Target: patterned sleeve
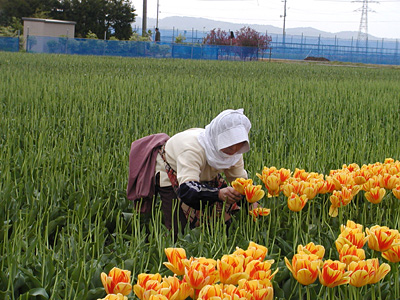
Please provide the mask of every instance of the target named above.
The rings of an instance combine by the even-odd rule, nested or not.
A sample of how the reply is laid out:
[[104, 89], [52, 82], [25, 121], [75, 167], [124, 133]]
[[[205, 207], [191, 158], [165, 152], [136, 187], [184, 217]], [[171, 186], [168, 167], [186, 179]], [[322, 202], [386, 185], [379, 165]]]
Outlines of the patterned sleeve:
[[219, 200], [218, 194], [220, 189], [211, 187], [206, 184], [194, 181], [188, 181], [180, 184], [178, 191], [178, 196], [184, 203], [193, 208], [200, 211], [200, 208], [204, 208], [207, 204], [211, 205], [212, 204]]

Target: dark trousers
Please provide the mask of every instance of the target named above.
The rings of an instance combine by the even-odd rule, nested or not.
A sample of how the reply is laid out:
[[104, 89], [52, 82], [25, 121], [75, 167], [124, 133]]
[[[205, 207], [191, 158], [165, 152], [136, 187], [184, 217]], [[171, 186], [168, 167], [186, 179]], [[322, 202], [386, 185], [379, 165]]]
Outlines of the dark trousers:
[[163, 222], [166, 227], [171, 230], [174, 227], [174, 234], [177, 235], [178, 233], [178, 222], [180, 223], [182, 232], [186, 225], [187, 220], [181, 207], [180, 202], [172, 186], [164, 187], [160, 187], [160, 176], [158, 172], [155, 179], [156, 182], [155, 187], [155, 197], [160, 194], [161, 202], [161, 206], [163, 214]]

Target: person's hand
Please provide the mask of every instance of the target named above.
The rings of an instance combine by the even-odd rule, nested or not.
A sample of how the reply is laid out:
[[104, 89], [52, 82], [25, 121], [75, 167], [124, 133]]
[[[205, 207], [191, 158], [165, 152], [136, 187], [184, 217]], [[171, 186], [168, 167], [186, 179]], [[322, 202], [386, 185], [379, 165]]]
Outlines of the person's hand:
[[219, 194], [218, 195], [220, 200], [227, 203], [228, 204], [232, 204], [237, 202], [241, 200], [243, 196], [232, 187], [227, 187], [219, 190]]

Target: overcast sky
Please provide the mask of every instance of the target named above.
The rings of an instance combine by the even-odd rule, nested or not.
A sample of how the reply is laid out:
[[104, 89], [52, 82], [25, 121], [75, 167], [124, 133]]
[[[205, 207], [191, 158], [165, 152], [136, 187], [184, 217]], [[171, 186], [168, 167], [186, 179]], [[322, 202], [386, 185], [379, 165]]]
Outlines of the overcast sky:
[[[284, 0], [158, 0], [159, 6], [159, 24], [162, 25], [162, 18], [176, 16], [199, 17], [235, 23], [271, 25], [283, 28]], [[321, 30], [334, 33], [341, 31], [359, 31], [363, 5], [363, 0], [286, 0], [286, 28], [305, 27], [311, 27]], [[384, 38], [400, 38], [400, 0], [384, 0], [378, 1], [368, 0], [367, 22], [368, 33], [374, 36]], [[148, 18], [157, 18], [157, 0], [147, 0], [147, 12]], [[131, 0], [139, 17], [143, 17], [143, 0]]]

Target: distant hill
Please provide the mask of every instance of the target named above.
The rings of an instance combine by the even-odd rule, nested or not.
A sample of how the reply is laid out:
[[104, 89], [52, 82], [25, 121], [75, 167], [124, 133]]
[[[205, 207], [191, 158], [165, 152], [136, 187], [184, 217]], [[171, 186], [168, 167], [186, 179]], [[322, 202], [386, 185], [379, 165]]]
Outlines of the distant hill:
[[[218, 21], [205, 18], [183, 17], [167, 17], [159, 20], [159, 25], [160, 29], [167, 29], [192, 30], [203, 31], [207, 32], [213, 29], [218, 29], [219, 28], [226, 31], [236, 31], [243, 27], [248, 26], [260, 32], [265, 32], [270, 35], [278, 34], [282, 34], [282, 28], [277, 27], [270, 25], [248, 24], [229, 23], [229, 22]], [[321, 37], [330, 38], [350, 39], [352, 38], [357, 39], [358, 33], [357, 31], [343, 31], [334, 33], [323, 31], [310, 27], [300, 27], [296, 28], [286, 28], [286, 35], [301, 35], [313, 37], [321, 35]], [[156, 19], [148, 18], [147, 21], [147, 29], [153, 29], [156, 25]], [[142, 28], [142, 20], [140, 17], [136, 17], [136, 22], [132, 24], [133, 28]], [[379, 40], [380, 38], [369, 35], [369, 40]]]

